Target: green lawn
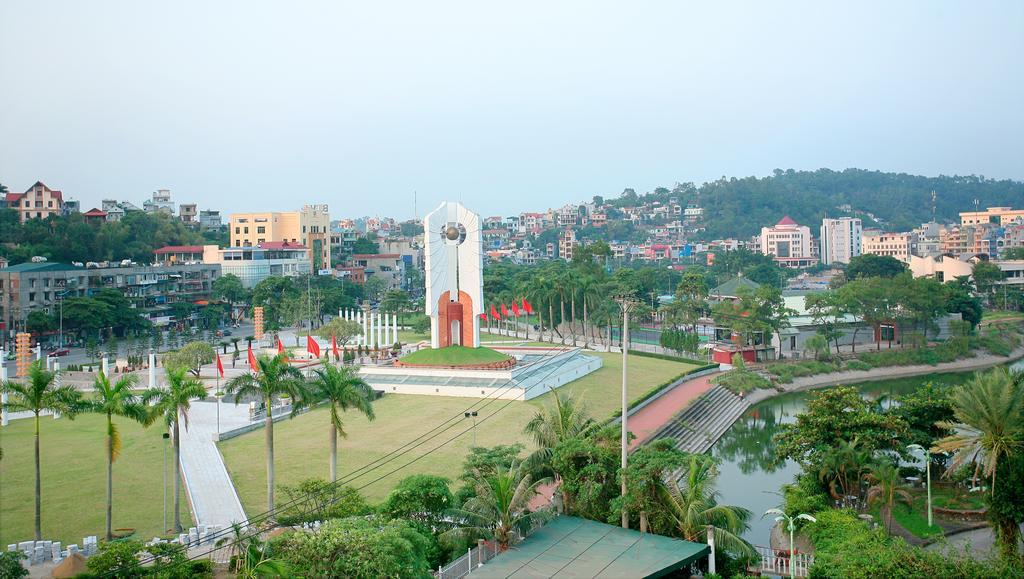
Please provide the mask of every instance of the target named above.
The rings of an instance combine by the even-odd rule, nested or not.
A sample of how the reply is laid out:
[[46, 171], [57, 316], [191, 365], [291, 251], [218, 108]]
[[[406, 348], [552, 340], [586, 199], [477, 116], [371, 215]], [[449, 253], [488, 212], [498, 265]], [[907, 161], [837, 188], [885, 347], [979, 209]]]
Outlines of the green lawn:
[[[105, 526], [106, 463], [104, 450], [106, 425], [103, 415], [81, 415], [76, 420], [41, 418], [42, 526], [44, 539], [80, 544], [85, 535], [96, 535], [102, 538]], [[114, 528], [136, 528], [139, 537], [149, 539], [162, 534], [163, 478], [163, 441], [159, 425], [145, 430], [136, 423], [115, 419], [122, 435], [122, 454], [114, 464]], [[18, 419], [0, 430], [3, 458], [0, 462], [0, 545], [33, 539], [34, 488], [33, 419]], [[184, 520], [191, 521], [183, 491], [182, 505]], [[174, 504], [170, 495], [167, 504]]]
[[402, 357], [400, 361], [411, 364], [422, 364], [443, 366], [448, 365], [458, 366], [476, 364], [486, 364], [505, 361], [510, 357], [486, 347], [473, 348], [454, 345], [436, 350], [427, 348], [422, 349]]
[[[410, 330], [399, 330], [399, 341], [405, 344], [413, 344], [422, 341], [430, 341], [430, 336], [429, 332], [425, 333], [417, 333]], [[526, 340], [522, 337], [483, 333], [479, 334], [481, 342], [522, 342]]]
[[[426, 433], [450, 417], [458, 416], [457, 425], [434, 440], [415, 449], [397, 461], [354, 481], [355, 486], [370, 485], [360, 491], [372, 501], [380, 501], [402, 477], [419, 473], [434, 474], [454, 479], [461, 470], [462, 461], [472, 442], [472, 431], [459, 435], [451, 444], [439, 445], [472, 425], [461, 414], [474, 403], [474, 399], [407, 395], [387, 395], [373, 404], [377, 420], [370, 422], [360, 415], [351, 412], [344, 418], [348, 437], [339, 440], [339, 470], [343, 475]], [[328, 424], [325, 410], [319, 409], [275, 425], [276, 480], [280, 484], [294, 484], [306, 478], [328, 476]], [[264, 438], [261, 430], [221, 442], [220, 448], [247, 513], [254, 514], [265, 510]], [[479, 410], [476, 445], [481, 446], [529, 442], [522, 432], [523, 426], [550, 398], [550, 393], [524, 403], [493, 399]], [[609, 418], [620, 405], [621, 356], [617, 354], [596, 354], [604, 359], [604, 368], [559, 389], [582, 397], [594, 417], [601, 419]], [[635, 399], [651, 388], [692, 368], [689, 364], [634, 356], [630, 358], [629, 398]], [[438, 450], [394, 474], [386, 473], [439, 446]]]

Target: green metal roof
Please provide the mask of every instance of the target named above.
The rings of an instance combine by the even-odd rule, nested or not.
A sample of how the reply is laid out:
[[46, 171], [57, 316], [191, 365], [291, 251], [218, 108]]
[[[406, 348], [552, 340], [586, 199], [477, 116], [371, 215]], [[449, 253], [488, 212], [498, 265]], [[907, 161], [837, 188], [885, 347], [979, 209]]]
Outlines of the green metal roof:
[[22, 264], [13, 265], [0, 269], [0, 273], [10, 272], [15, 273], [41, 271], [68, 271], [82, 269], [66, 264], [51, 262], [42, 262], [36, 263], [32, 262], [20, 263]]
[[521, 542], [470, 573], [473, 578], [512, 578], [557, 577], [656, 578], [687, 567], [710, 550], [707, 545], [646, 533], [570, 516], [559, 516]]
[[752, 291], [757, 289], [761, 285], [745, 277], [739, 276], [719, 285], [708, 293], [713, 296], [737, 296], [737, 293], [740, 288], [747, 288]]

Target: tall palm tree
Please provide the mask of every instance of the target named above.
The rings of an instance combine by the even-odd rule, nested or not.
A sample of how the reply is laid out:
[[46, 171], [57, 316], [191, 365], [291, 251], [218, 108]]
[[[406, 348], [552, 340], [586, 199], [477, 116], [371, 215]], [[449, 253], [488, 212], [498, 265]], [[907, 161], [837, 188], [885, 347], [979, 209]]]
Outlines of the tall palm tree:
[[852, 441], [840, 440], [838, 444], [823, 455], [818, 475], [820, 481], [828, 482], [831, 495], [836, 499], [851, 495], [859, 489], [859, 484], [865, 469], [869, 467], [871, 453], [859, 449], [859, 440], [856, 436]]
[[975, 477], [980, 470], [991, 479], [991, 489], [994, 494], [998, 463], [1010, 455], [1024, 450], [1021, 440], [1024, 435], [1024, 378], [1020, 373], [1011, 373], [1007, 368], [998, 368], [983, 374], [977, 374], [966, 384], [954, 390], [951, 397], [955, 423], [939, 422], [939, 426], [956, 432], [937, 441], [933, 450], [955, 453], [946, 472], [950, 475], [966, 463], [976, 463]]
[[714, 489], [717, 469], [712, 458], [702, 454], [689, 455], [682, 470], [683, 478], [678, 481], [674, 478], [660, 485], [659, 494], [675, 525], [676, 530], [681, 537], [689, 541], [704, 542], [709, 525], [713, 528], [716, 543], [724, 549], [743, 555], [754, 555], [754, 548], [740, 536], [749, 527], [748, 522], [753, 513], [745, 508], [718, 504], [719, 492]]
[[303, 405], [313, 405], [324, 401], [329, 405], [330, 419], [329, 441], [330, 445], [330, 481], [334, 482], [337, 477], [337, 436], [346, 437], [341, 414], [351, 409], [358, 410], [370, 420], [376, 418], [371, 404], [372, 389], [359, 375], [357, 370], [350, 366], [339, 367], [331, 364], [327, 364], [316, 370], [309, 384], [310, 393], [305, 400], [299, 402]]
[[34, 515], [35, 541], [42, 541], [41, 524], [41, 471], [40, 438], [40, 415], [46, 411], [56, 412], [71, 419], [79, 412], [85, 409], [80, 393], [70, 386], [62, 386], [57, 383], [58, 374], [44, 369], [41, 360], [30, 364], [26, 383], [7, 381], [0, 384], [0, 392], [8, 393], [9, 399], [4, 408], [10, 411], [24, 411], [33, 412], [34, 418], [35, 507]]
[[[524, 428], [524, 432], [532, 437], [537, 445], [537, 449], [530, 455], [525, 464], [532, 472], [551, 473], [550, 461], [555, 447], [564, 440], [585, 436], [600, 427], [588, 413], [584, 404], [578, 399], [572, 397], [568, 394], [554, 390], [552, 403], [536, 413]], [[563, 488], [562, 493], [563, 504], [568, 511], [570, 496]], [[560, 473], [553, 473], [558, 481], [560, 478]]]
[[107, 438], [106, 442], [107, 460], [106, 528], [106, 537], [108, 541], [112, 539], [112, 465], [121, 453], [121, 439], [119, 431], [113, 420], [114, 416], [124, 417], [143, 424], [147, 422], [148, 414], [140, 398], [132, 391], [138, 382], [138, 375], [132, 374], [124, 375], [112, 385], [106, 374], [100, 372], [94, 380], [95, 395], [92, 410], [106, 416], [107, 424]]
[[442, 534], [442, 538], [448, 543], [455, 543], [483, 538], [496, 541], [501, 550], [506, 550], [525, 536], [532, 528], [550, 515], [549, 511], [529, 511], [528, 504], [537, 492], [537, 487], [547, 480], [542, 478], [536, 481], [517, 464], [513, 464], [507, 471], [501, 470], [488, 475], [476, 472], [476, 496], [466, 501], [462, 508], [452, 510], [451, 515], [458, 526]]
[[890, 531], [892, 518], [892, 511], [897, 501], [903, 502], [909, 505], [912, 503], [912, 495], [903, 487], [898, 468], [890, 462], [880, 462], [871, 468], [867, 478], [871, 485], [868, 489], [867, 496], [867, 501], [869, 505], [880, 503], [886, 512], [886, 530]]
[[267, 470], [267, 511], [274, 511], [274, 454], [272, 404], [274, 398], [284, 395], [290, 397], [293, 403], [293, 416], [303, 402], [306, 392], [305, 380], [300, 371], [289, 364], [283, 353], [272, 357], [261, 354], [257, 359], [257, 372], [253, 374], [244, 374], [231, 379], [224, 390], [234, 397], [237, 405], [242, 397], [256, 397], [263, 401], [265, 408], [265, 435]]
[[180, 452], [180, 427], [183, 422], [187, 431], [189, 423], [189, 410], [193, 399], [204, 399], [207, 394], [205, 387], [198, 379], [189, 376], [189, 369], [180, 368], [165, 368], [167, 382], [166, 386], [149, 389], [142, 395], [142, 403], [149, 406], [146, 422], [147, 427], [161, 418], [167, 428], [172, 430], [172, 441], [174, 460], [174, 530], [179, 533], [182, 529], [180, 510], [180, 493], [181, 475]]

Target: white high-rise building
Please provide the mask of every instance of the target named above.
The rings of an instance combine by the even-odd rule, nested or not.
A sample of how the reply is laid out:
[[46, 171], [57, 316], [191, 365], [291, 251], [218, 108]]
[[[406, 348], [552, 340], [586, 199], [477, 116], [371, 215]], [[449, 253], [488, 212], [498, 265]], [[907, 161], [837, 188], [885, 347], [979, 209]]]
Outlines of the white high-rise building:
[[835, 219], [825, 218], [822, 222], [820, 240], [820, 252], [821, 262], [826, 265], [838, 263], [844, 264], [849, 263], [851, 258], [861, 255], [862, 251], [862, 224], [861, 219], [857, 218], [844, 217]]

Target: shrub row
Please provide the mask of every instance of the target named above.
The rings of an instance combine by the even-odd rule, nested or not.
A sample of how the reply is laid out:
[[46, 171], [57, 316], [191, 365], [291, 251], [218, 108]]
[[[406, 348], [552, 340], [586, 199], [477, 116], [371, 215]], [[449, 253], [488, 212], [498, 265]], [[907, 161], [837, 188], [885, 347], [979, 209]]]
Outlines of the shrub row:
[[677, 356], [645, 352], [632, 349], [628, 351], [630, 356], [632, 355], [676, 362], [692, 364], [700, 366], [707, 365], [707, 361], [693, 359]]

